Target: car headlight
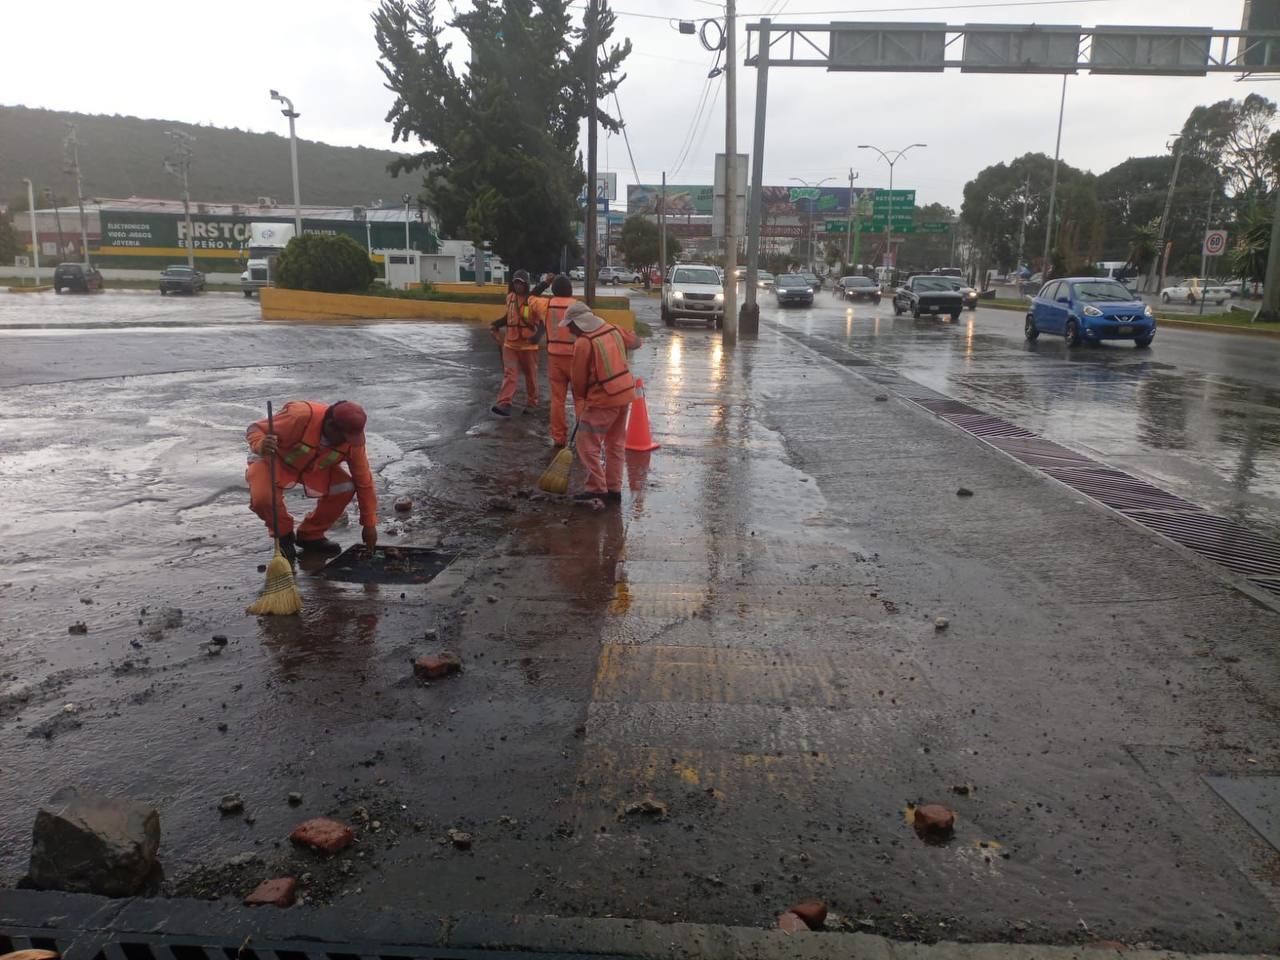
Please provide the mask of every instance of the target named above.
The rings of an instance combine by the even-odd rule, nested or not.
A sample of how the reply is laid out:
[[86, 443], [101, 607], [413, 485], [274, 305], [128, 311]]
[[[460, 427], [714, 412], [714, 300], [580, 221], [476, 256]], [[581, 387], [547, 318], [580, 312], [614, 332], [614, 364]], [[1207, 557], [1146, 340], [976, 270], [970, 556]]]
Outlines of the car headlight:
[[1104, 313], [1099, 309], [1091, 305], [1087, 305], [1082, 309], [1082, 313], [1086, 316], [1093, 317], [1101, 317]]
[[810, 287], [806, 288], [806, 292], [811, 294], [815, 291]]
[[672, 298], [678, 300], [683, 299], [684, 295], [682, 291], [677, 290], [672, 293]]
[[1143, 312], [1145, 316], [1150, 317], [1154, 316], [1152, 307], [1150, 305], [1146, 305]]
[[725, 297], [723, 293], [717, 293], [715, 296], [715, 301], [718, 303], [723, 303]]

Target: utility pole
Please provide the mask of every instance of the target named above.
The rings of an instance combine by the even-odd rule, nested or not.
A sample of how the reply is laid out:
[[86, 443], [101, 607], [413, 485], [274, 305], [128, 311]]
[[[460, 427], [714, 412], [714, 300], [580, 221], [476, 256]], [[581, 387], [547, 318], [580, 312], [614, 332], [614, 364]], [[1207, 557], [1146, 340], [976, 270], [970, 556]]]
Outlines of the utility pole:
[[193, 234], [191, 218], [188, 175], [192, 157], [192, 144], [194, 137], [181, 131], [171, 130], [167, 133], [174, 143], [174, 159], [165, 159], [164, 164], [165, 171], [182, 179], [186, 237], [187, 266], [194, 269]]
[[667, 250], [665, 220], [666, 181], [666, 171], [662, 172], [662, 186], [658, 206], [659, 252], [660, 287], [665, 281], [667, 265]]
[[78, 156], [78, 144], [77, 129], [75, 123], [68, 123], [68, 134], [64, 141], [64, 171], [73, 174], [75, 178], [82, 239], [82, 257], [84, 266], [90, 265], [86, 215], [84, 207], [82, 177], [80, 164]]
[[303, 229], [300, 208], [300, 193], [297, 154], [297, 142], [295, 128], [295, 121], [300, 115], [294, 108], [291, 99], [272, 89], [269, 94], [273, 100], [283, 103], [286, 107], [280, 112], [289, 120], [289, 130], [291, 154], [291, 162], [295, 217], [295, 231], [297, 236], [302, 237]]
[[738, 338], [737, 286], [736, 275], [737, 249], [737, 225], [734, 218], [737, 192], [736, 99], [736, 34], [735, 25], [736, 13], [735, 0], [726, 0], [725, 58], [726, 94], [725, 175], [725, 258], [725, 264], [723, 343], [730, 346], [735, 345]]
[[746, 336], [757, 337], [759, 328], [759, 308], [757, 300], [758, 270], [760, 251], [760, 225], [762, 209], [762, 186], [768, 70], [771, 20], [766, 17], [759, 21], [756, 105], [749, 204], [747, 262], [744, 278], [744, 300], [740, 317], [740, 332]]
[[40, 255], [34, 197], [33, 181], [28, 178], [22, 178], [27, 187], [28, 203], [28, 208], [34, 269], [34, 286], [39, 286]]
[[599, 0], [590, 0], [586, 15], [587, 37], [591, 60], [587, 89], [588, 107], [588, 121], [587, 220], [585, 226], [586, 260], [586, 273], [584, 293], [584, 300], [590, 307], [595, 304], [597, 262], [597, 204], [598, 200], [597, 179], [597, 89], [598, 57], [596, 33], [597, 20], [599, 16]]
[[1030, 177], [1028, 172], [1024, 185], [1024, 189], [1022, 207], [1022, 214], [1019, 228], [1017, 262], [1016, 266], [1019, 274], [1023, 265], [1025, 235], [1030, 187]]
[[1262, 303], [1254, 318], [1255, 322], [1275, 322], [1280, 319], [1280, 189], [1274, 189], [1275, 200], [1267, 265], [1265, 274]]
[[47, 187], [43, 190], [47, 204], [53, 208], [58, 236], [58, 259], [60, 260], [64, 253], [64, 245], [63, 232], [60, 219], [60, 211], [52, 188]]
[[1051, 241], [1054, 231], [1054, 217], [1059, 169], [1060, 148], [1065, 107], [1065, 98], [1067, 78], [1067, 74], [1063, 73], [1054, 161], [1052, 172], [1050, 194], [1044, 244], [1042, 266], [1042, 276], [1044, 280], [1048, 280], [1050, 271], [1049, 260], [1051, 248]]
[[[1179, 136], [1174, 145], [1174, 163], [1163, 213], [1160, 223], [1159, 239], [1154, 260], [1148, 274], [1148, 292], [1157, 292], [1163, 286], [1165, 251], [1168, 234], [1168, 228], [1174, 194], [1179, 174], [1182, 157], [1182, 140]], [[1153, 284], [1158, 274], [1159, 280]]]
[[849, 212], [846, 240], [845, 263], [844, 272], [849, 273], [851, 266], [853, 227], [857, 202], [855, 198], [853, 185], [858, 176], [851, 167], [849, 174], [848, 212]]
[[410, 210], [411, 194], [405, 193], [402, 197], [405, 213], [404, 229], [405, 233], [405, 241], [404, 248], [407, 252], [410, 248]]

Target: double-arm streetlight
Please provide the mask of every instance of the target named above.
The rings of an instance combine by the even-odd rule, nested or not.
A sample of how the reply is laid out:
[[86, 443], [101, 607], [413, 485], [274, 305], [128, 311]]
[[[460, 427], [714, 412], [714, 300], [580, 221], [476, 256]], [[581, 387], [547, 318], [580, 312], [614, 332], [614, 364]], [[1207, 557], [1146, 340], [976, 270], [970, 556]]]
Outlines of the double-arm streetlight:
[[281, 112], [289, 121], [289, 126], [295, 217], [295, 227], [296, 235], [301, 237], [303, 231], [300, 207], [300, 199], [295, 121], [301, 115], [295, 110], [291, 100], [274, 89], [270, 91], [271, 99], [282, 103], [286, 106]]
[[[809, 245], [810, 269], [816, 273], [816, 266], [814, 254], [814, 248], [816, 240], [815, 221], [815, 210], [816, 194], [810, 194], [810, 216]], [[788, 178], [797, 181], [807, 188], [816, 190], [820, 189], [821, 185], [836, 178], [834, 177], [827, 177], [813, 183], [797, 177]]]
[[[928, 145], [924, 143], [914, 143], [898, 150], [886, 152], [873, 145], [867, 144], [858, 145], [859, 149], [872, 149], [888, 164], [890, 172], [889, 179], [889, 188], [885, 234], [886, 238], [885, 254], [893, 260], [892, 241], [892, 227], [894, 168], [897, 162], [910, 150], [917, 147], [923, 148]], [[896, 269], [896, 258], [893, 265]]]

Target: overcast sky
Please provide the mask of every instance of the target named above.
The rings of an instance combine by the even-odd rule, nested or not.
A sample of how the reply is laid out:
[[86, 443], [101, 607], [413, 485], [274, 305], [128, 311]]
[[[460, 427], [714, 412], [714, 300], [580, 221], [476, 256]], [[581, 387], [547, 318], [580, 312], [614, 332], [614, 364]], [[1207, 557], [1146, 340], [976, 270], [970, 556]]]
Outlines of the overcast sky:
[[[377, 0], [226, 0], [211, 6], [176, 6], [169, 0], [61, 0], [55, 18], [40, 4], [21, 4], [5, 10], [6, 42], [0, 61], [0, 102], [93, 113], [122, 114], [286, 133], [288, 126], [266, 92], [274, 86], [295, 100], [300, 136], [339, 144], [393, 147], [384, 117], [392, 98], [382, 84], [370, 17]], [[771, 70], [765, 183], [786, 184], [791, 176], [846, 185], [850, 166], [859, 173], [858, 186], [886, 186], [887, 169], [855, 145], [868, 141], [888, 149], [923, 140], [929, 148], [914, 151], [897, 166], [895, 187], [916, 187], [919, 201], [959, 204], [964, 183], [985, 166], [1034, 150], [1053, 154], [1061, 79], [1057, 77], [827, 73], [817, 69]], [[665, 168], [672, 183], [710, 183], [715, 152], [724, 146], [724, 81], [713, 81], [716, 103], [694, 127], [695, 113], [714, 55], [675, 28], [674, 20], [715, 16], [712, 0], [614, 0], [619, 32], [634, 41], [620, 100], [641, 181], [657, 182]], [[1280, 84], [1236, 82], [1231, 74], [1190, 79], [1079, 76], [1069, 78], [1062, 152], [1065, 161], [1098, 173], [1131, 156], [1160, 153], [1193, 106], [1256, 91], [1280, 98]], [[741, 24], [771, 13], [777, 22], [887, 21], [1185, 25], [1239, 29], [1243, 0], [1075, 0], [963, 4], [936, 0], [738, 0]], [[739, 70], [739, 152], [750, 152], [756, 70]], [[623, 185], [635, 179], [621, 137], [601, 137], [600, 167], [617, 171]], [[679, 160], [690, 130], [693, 139], [682, 165]]]

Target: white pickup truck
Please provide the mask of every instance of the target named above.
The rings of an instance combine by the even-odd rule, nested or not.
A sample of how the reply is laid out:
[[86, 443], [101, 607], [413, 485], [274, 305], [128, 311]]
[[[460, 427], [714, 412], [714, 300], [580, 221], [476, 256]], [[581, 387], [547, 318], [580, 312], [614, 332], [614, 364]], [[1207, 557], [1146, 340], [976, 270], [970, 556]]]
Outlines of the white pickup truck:
[[1161, 289], [1161, 301], [1167, 304], [1173, 301], [1180, 301], [1192, 304], [1198, 303], [1202, 299], [1222, 305], [1232, 296], [1231, 290], [1224, 286], [1213, 284], [1199, 278], [1187, 278], [1174, 285]]

